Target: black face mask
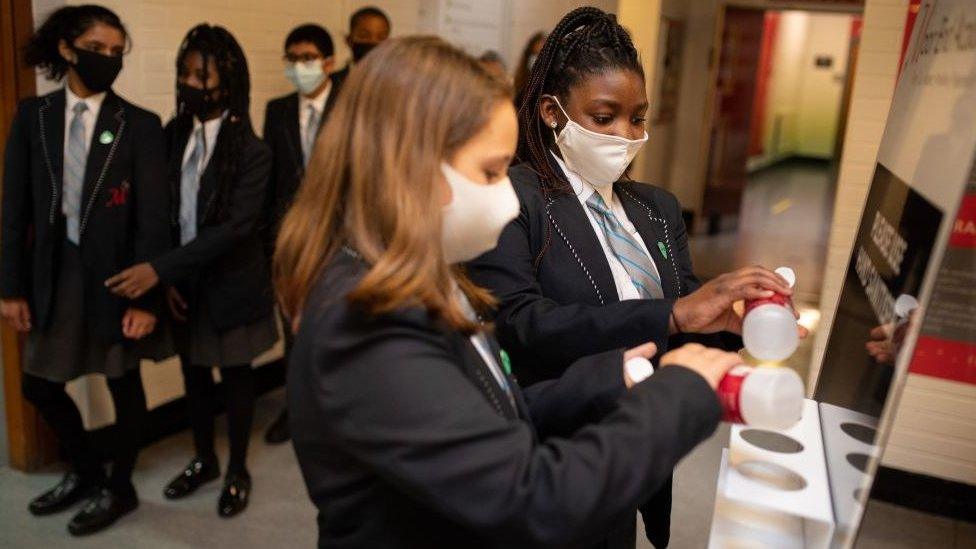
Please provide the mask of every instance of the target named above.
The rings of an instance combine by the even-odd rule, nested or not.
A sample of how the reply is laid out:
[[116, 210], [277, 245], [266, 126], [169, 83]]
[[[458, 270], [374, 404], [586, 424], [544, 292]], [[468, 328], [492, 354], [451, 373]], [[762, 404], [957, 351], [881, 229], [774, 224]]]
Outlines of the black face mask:
[[122, 67], [122, 56], [107, 56], [94, 52], [74, 48], [77, 60], [73, 67], [81, 80], [88, 89], [96, 93], [100, 93], [110, 89]]
[[202, 121], [219, 106], [212, 96], [212, 90], [206, 90], [183, 84], [178, 84], [177, 95], [178, 93], [178, 101], [185, 106], [187, 112]]
[[354, 61], [358, 62], [369, 53], [372, 49], [376, 47], [377, 43], [357, 42], [352, 42], [351, 46], [352, 54]]

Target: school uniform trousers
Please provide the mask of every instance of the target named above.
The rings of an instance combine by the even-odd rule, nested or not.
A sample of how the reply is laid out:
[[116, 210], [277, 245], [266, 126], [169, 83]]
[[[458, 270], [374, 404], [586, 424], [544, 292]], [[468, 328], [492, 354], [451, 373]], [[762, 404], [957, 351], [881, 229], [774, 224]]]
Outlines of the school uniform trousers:
[[[665, 483], [675, 463], [715, 429], [721, 412], [714, 393], [699, 375], [679, 366], [664, 369], [626, 393], [621, 379], [623, 348], [578, 361], [560, 377], [522, 390], [511, 376], [499, 371], [500, 349], [492, 336], [485, 336], [488, 351], [478, 350], [472, 339], [442, 326], [420, 308], [404, 308], [379, 316], [370, 316], [344, 299], [369, 269], [351, 254], [341, 252], [328, 264], [308, 299], [291, 359], [287, 391], [294, 445], [310, 497], [318, 508], [319, 547], [588, 547], [607, 538], [609, 532], [628, 530], [633, 544], [635, 506]], [[584, 426], [594, 417], [603, 417], [602, 424]]]
[[[101, 456], [108, 454], [113, 469], [107, 486], [122, 495], [134, 492], [130, 479], [140, 444], [145, 401], [139, 370], [139, 358], [162, 358], [168, 351], [154, 335], [139, 343], [123, 337], [122, 317], [130, 306], [158, 315], [162, 312], [161, 292], [153, 290], [134, 302], [114, 295], [103, 285], [105, 280], [127, 267], [163, 254], [171, 246], [168, 217], [170, 195], [165, 180], [163, 137], [159, 117], [128, 102], [111, 91], [81, 100], [64, 89], [21, 102], [13, 123], [5, 154], [2, 243], [0, 249], [0, 285], [4, 299], [27, 299], [33, 319], [23, 374], [23, 391], [56, 433], [62, 450], [76, 472], [88, 481], [99, 483], [103, 473]], [[90, 447], [77, 407], [63, 389], [66, 382], [91, 372], [105, 374], [116, 411], [115, 448], [99, 449]], [[80, 195], [65, 183], [69, 176], [71, 185], [81, 184]]]
[[[190, 229], [179, 224], [182, 203], [184, 155], [194, 133], [193, 124], [186, 118], [173, 119], [166, 127], [169, 161], [173, 239], [183, 244], [151, 262], [163, 284], [175, 287], [188, 303], [187, 322], [172, 321], [174, 341], [180, 355], [198, 458], [215, 458], [213, 407], [217, 393], [210, 368], [220, 367], [230, 427], [231, 459], [227, 469], [240, 471], [244, 469], [248, 435], [253, 417], [254, 389], [251, 361], [276, 343], [277, 330], [273, 316], [273, 296], [268, 265], [259, 229], [271, 159], [267, 146], [255, 136], [248, 121], [228, 116], [221, 121], [208, 162], [202, 164], [198, 179], [198, 191], [190, 199], [195, 201], [195, 236], [187, 242], [182, 233]], [[233, 167], [220, 166], [224, 149], [240, 139], [241, 152], [233, 156]], [[234, 169], [233, 180], [220, 177], [224, 169]]]
[[[661, 299], [620, 299], [607, 254], [581, 202], [572, 190], [544, 196], [537, 174], [525, 164], [511, 168], [509, 174], [521, 204], [519, 216], [502, 233], [498, 247], [467, 265], [472, 280], [491, 291], [500, 301], [495, 322], [499, 342], [512, 358], [513, 369], [524, 386], [559, 377], [568, 365], [578, 358], [620, 347], [629, 348], [654, 340], [658, 347], [658, 357], [672, 347], [692, 341], [732, 350], [741, 348], [741, 338], [730, 334], [669, 336], [669, 319], [675, 300], [696, 290], [701, 285], [693, 270], [679, 202], [668, 192], [650, 185], [626, 181], [614, 183], [614, 194], [645, 246], [660, 281]], [[655, 497], [641, 506], [648, 537], [657, 548], [668, 546], [670, 527], [671, 491], [670, 478]], [[553, 169], [562, 169], [554, 158]]]

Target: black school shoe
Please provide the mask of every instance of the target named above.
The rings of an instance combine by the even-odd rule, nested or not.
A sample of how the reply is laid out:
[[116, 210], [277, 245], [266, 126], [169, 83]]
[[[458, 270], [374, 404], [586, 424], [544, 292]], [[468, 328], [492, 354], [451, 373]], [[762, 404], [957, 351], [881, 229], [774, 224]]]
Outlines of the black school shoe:
[[168, 499], [180, 499], [196, 491], [200, 486], [219, 477], [219, 467], [216, 461], [204, 461], [199, 458], [195, 458], [187, 465], [185, 469], [166, 486], [164, 490], [164, 496]]
[[228, 473], [224, 486], [218, 501], [218, 513], [220, 517], [225, 518], [233, 517], [243, 511], [247, 506], [249, 497], [251, 490], [251, 476], [245, 471], [237, 473]]
[[284, 443], [290, 439], [290, 434], [288, 420], [287, 408], [285, 408], [268, 428], [264, 436], [266, 442], [271, 445]]
[[123, 516], [135, 510], [139, 504], [138, 498], [134, 493], [123, 496], [116, 494], [107, 488], [101, 488], [98, 493], [89, 499], [80, 512], [75, 515], [69, 523], [67, 529], [72, 536], [82, 536], [92, 534], [103, 530], [111, 525]]
[[53, 514], [64, 510], [72, 506], [76, 503], [90, 496], [95, 486], [76, 473], [68, 471], [59, 483], [30, 502], [28, 509], [32, 514], [40, 516]]

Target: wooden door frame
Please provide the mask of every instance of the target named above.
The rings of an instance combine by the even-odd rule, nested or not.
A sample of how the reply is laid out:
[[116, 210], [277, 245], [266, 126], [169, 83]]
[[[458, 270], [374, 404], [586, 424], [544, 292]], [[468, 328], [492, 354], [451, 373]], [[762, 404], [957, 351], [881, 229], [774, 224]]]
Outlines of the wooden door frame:
[[[2, 344], [3, 384], [10, 465], [19, 470], [33, 470], [57, 457], [57, 445], [52, 433], [32, 406], [23, 398], [21, 390], [21, 369], [25, 338], [4, 323], [0, 329], [0, 344]], [[17, 104], [21, 99], [36, 95], [36, 79], [34, 70], [23, 62], [21, 51], [33, 32], [32, 0], [0, 0], [0, 149], [4, 149]], [[0, 178], [4, 168], [0, 162]]]

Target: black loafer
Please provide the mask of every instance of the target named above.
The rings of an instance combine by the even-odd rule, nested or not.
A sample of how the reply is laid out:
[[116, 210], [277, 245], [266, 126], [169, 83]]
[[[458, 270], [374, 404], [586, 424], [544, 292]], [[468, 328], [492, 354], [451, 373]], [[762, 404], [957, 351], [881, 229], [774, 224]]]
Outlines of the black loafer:
[[285, 408], [272, 424], [268, 428], [264, 436], [265, 440], [268, 444], [280, 444], [290, 440], [290, 433], [288, 423], [288, 419], [287, 408]]
[[226, 480], [218, 502], [218, 515], [224, 518], [228, 518], [236, 515], [243, 511], [247, 506], [251, 488], [251, 480], [250, 475], [246, 472], [229, 474]]
[[95, 533], [107, 528], [123, 516], [135, 510], [138, 506], [139, 502], [135, 494], [124, 496], [117, 495], [107, 488], [102, 488], [96, 495], [90, 498], [80, 512], [74, 516], [68, 525], [68, 532], [74, 536], [81, 536]]
[[164, 496], [168, 499], [177, 499], [182, 498], [196, 491], [201, 485], [219, 478], [219, 466], [214, 462], [207, 462], [195, 457], [186, 467], [183, 472], [172, 480], [164, 489]]
[[67, 472], [59, 483], [30, 502], [29, 510], [32, 514], [40, 516], [56, 513], [66, 509], [90, 495], [94, 487], [91, 483], [87, 482], [79, 475], [73, 472]]

